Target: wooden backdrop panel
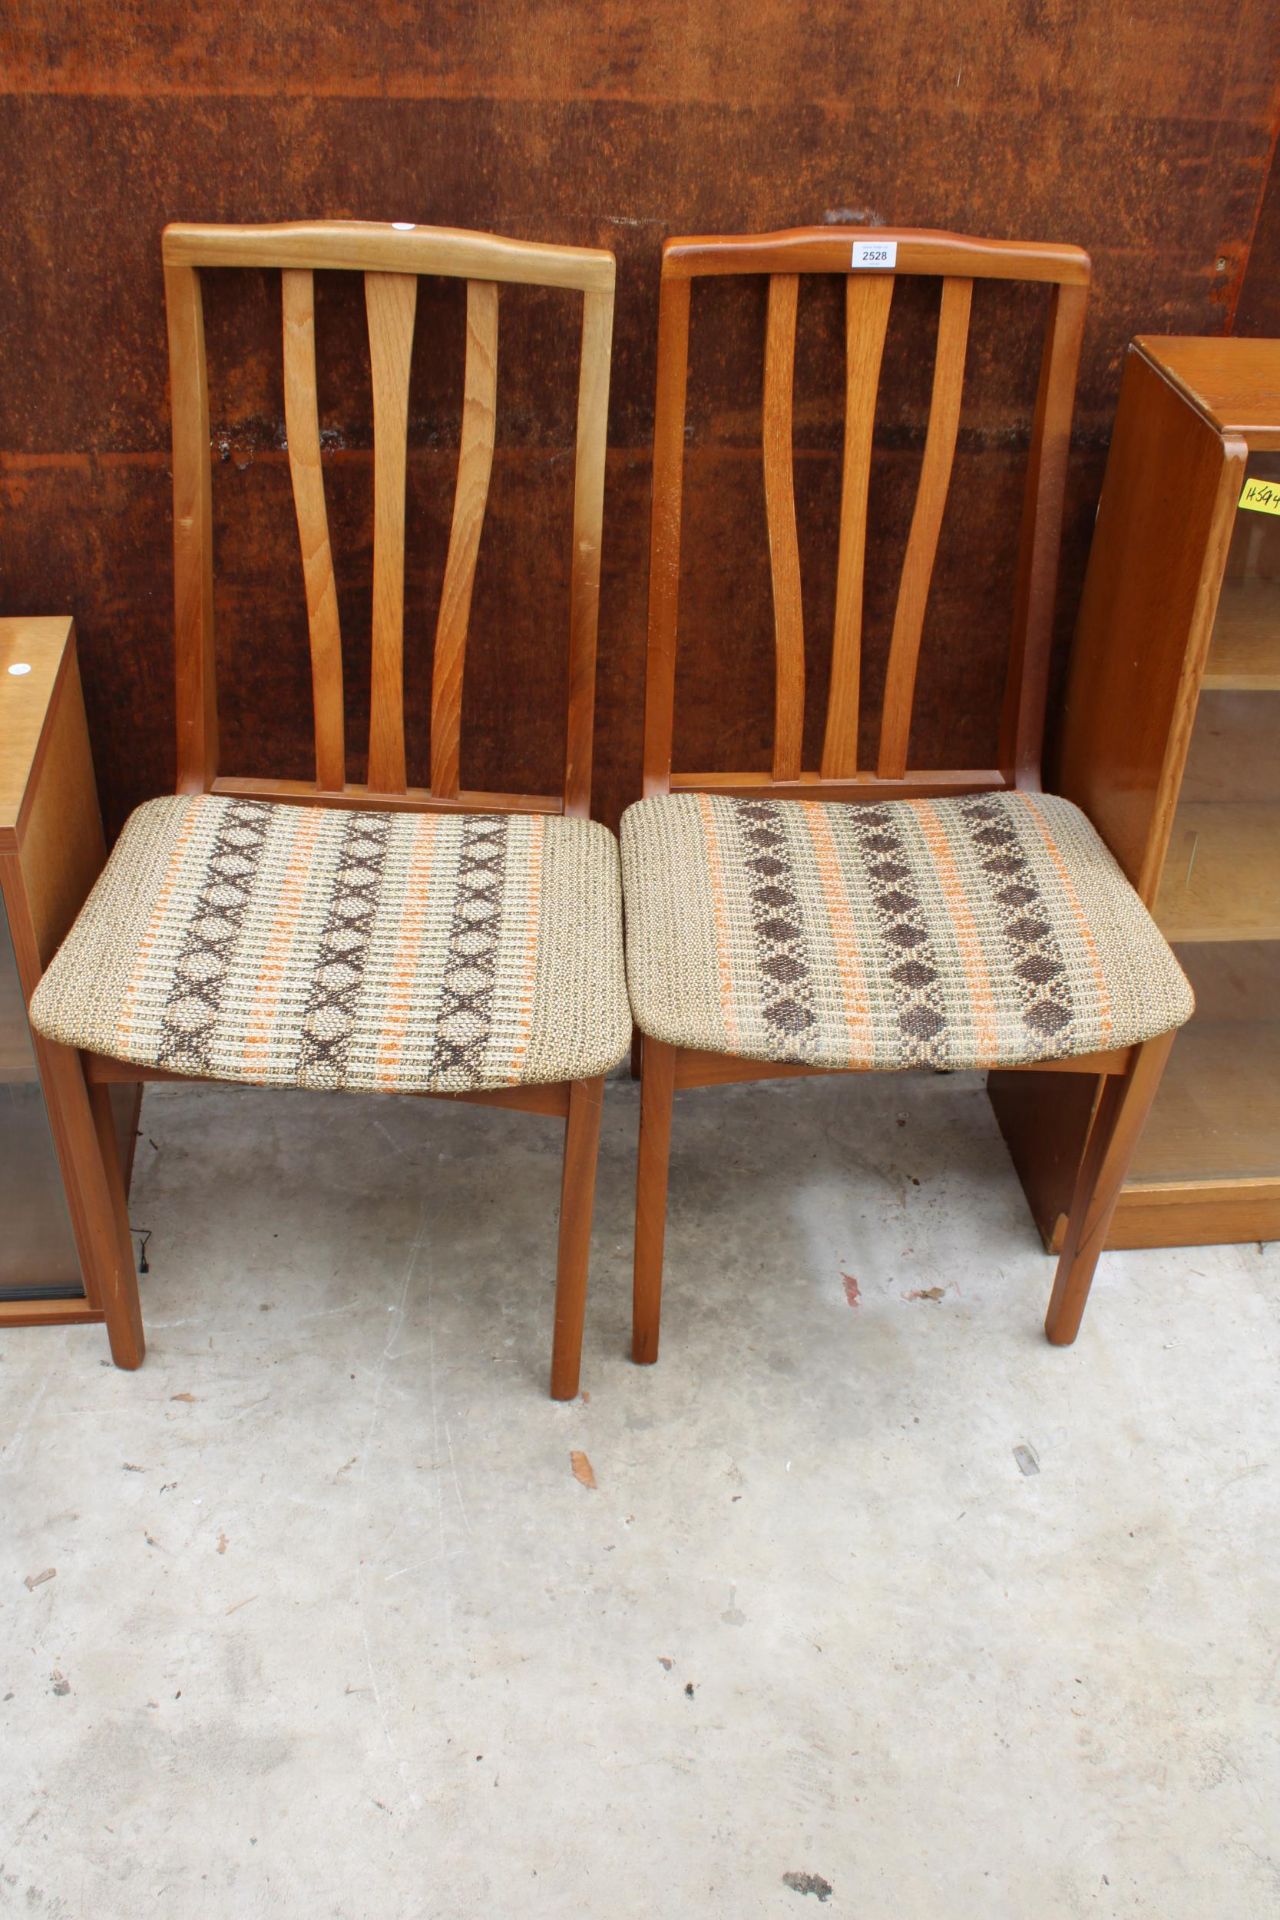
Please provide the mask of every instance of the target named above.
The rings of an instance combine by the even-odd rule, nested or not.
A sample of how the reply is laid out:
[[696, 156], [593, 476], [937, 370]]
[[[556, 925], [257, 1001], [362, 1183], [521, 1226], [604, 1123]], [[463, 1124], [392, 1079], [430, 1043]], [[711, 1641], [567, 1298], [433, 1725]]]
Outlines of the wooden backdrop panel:
[[[74, 612], [108, 824], [172, 780], [168, 428], [159, 231], [166, 218], [249, 220], [325, 214], [441, 222], [614, 248], [620, 264], [601, 618], [596, 810], [611, 821], [637, 790], [658, 246], [663, 234], [869, 219], [1083, 243], [1096, 261], [1068, 509], [1058, 657], [1070, 631], [1125, 343], [1135, 331], [1216, 332], [1231, 325], [1255, 237], [1275, 260], [1275, 207], [1258, 225], [1276, 126], [1280, 23], [1271, 0], [1177, 0], [1153, 18], [1097, 0], [1066, 9], [1016, 7], [1001, 0], [909, 10], [885, 0], [749, 0], [745, 12], [674, 0], [574, 8], [437, 6], [413, 24], [395, 4], [246, 5], [209, 27], [188, 13], [177, 26], [140, 0], [17, 1], [0, 29], [0, 134], [10, 218], [0, 267], [0, 602], [6, 612]], [[568, 559], [566, 496], [574, 400], [564, 300], [504, 298], [493, 491], [476, 587], [463, 740], [466, 781], [550, 789], [558, 767]], [[307, 770], [310, 712], [302, 585], [283, 444], [278, 287], [264, 277], [235, 308], [222, 285], [209, 289], [221, 642], [236, 672], [223, 717], [227, 768]], [[760, 289], [740, 285], [696, 292], [689, 476], [691, 570], [683, 626], [690, 688], [680, 761], [708, 765], [760, 749], [772, 698], [759, 436]], [[988, 756], [1013, 553], [1012, 505], [1029, 426], [1038, 340], [1033, 314], [1002, 290], [980, 290], [956, 474], [924, 641], [948, 662], [937, 697], [919, 719], [917, 750], [971, 762]], [[458, 437], [462, 339], [460, 289], [423, 287], [412, 376], [406, 649], [410, 756], [425, 752], [425, 700]], [[317, 290], [321, 420], [356, 743], [368, 679], [369, 381], [362, 315], [346, 290], [322, 276]], [[806, 757], [816, 759], [834, 591], [841, 378], [836, 290], [803, 290], [797, 343], [796, 474], [810, 691]], [[873, 473], [866, 690], [879, 694], [889, 607], [920, 457], [933, 324], [927, 288], [896, 300]], [[713, 658], [727, 645], [743, 660], [728, 709]], [[1250, 271], [1242, 317], [1268, 312]]]

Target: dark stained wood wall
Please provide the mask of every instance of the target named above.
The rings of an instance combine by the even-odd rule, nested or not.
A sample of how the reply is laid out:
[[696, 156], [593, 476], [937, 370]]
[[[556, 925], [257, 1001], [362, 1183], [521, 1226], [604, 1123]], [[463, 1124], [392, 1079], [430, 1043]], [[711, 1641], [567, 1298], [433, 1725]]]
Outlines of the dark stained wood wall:
[[[1269, 313], [1249, 260], [1275, 139], [1280, 22], [1273, 0], [1020, 1], [650, 0], [404, 4], [399, 0], [160, 9], [140, 0], [14, 0], [0, 27], [0, 609], [71, 612], [78, 624], [98, 769], [109, 822], [172, 781], [168, 431], [159, 230], [167, 218], [238, 220], [337, 215], [447, 223], [614, 248], [620, 265], [599, 680], [597, 811], [613, 821], [638, 784], [657, 251], [663, 234], [873, 220], [1083, 243], [1094, 255], [1097, 282], [1085, 347], [1059, 629], [1069, 635], [1126, 339], [1138, 331], [1221, 332], [1246, 288], [1246, 313]], [[476, 601], [463, 763], [467, 783], [551, 788], [558, 773], [572, 391], [564, 297], [516, 296], [504, 303], [498, 457]], [[300, 579], [283, 446], [276, 287], [211, 289], [225, 771], [309, 772], [309, 703]], [[740, 284], [699, 291], [695, 306], [685, 690], [679, 745], [684, 764], [764, 763], [769, 702], [769, 614], [758, 457], [761, 290]], [[1037, 343], [1034, 301], [989, 289], [975, 310], [974, 374], [926, 642], [937, 676], [917, 726], [914, 755], [971, 763], [989, 754]], [[421, 305], [412, 402], [416, 449], [410, 468], [410, 716], [423, 772], [430, 635], [452, 494], [461, 366], [459, 289], [434, 285]], [[321, 288], [322, 404], [355, 718], [367, 702], [370, 388], [353, 288]], [[839, 437], [838, 304], [820, 286], [802, 304], [797, 404], [798, 488], [815, 701], [822, 694], [831, 606]], [[933, 311], [923, 287], [899, 302], [878, 440], [869, 642], [873, 694], [920, 449]]]

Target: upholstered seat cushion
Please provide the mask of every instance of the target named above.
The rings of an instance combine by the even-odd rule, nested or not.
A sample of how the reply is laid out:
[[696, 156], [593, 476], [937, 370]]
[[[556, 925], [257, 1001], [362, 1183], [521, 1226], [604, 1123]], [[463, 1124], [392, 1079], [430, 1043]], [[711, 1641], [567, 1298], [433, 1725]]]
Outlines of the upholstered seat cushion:
[[625, 987], [617, 842], [603, 825], [557, 817], [341, 810], [205, 796], [157, 799], [134, 812], [83, 910], [32, 998], [31, 1023], [53, 1040], [135, 1063], [231, 1081], [388, 1092], [464, 1091], [592, 1077], [614, 1067], [630, 1043], [630, 1016]]
[[1083, 813], [1061, 798], [1005, 791], [971, 798], [846, 804], [679, 795], [641, 801], [624, 813], [621, 831], [629, 990], [637, 1023], [646, 1034], [688, 1048], [836, 1068], [983, 1067], [1082, 1054], [1136, 1043], [1181, 1025], [1194, 1010], [1191, 991], [1165, 940]]

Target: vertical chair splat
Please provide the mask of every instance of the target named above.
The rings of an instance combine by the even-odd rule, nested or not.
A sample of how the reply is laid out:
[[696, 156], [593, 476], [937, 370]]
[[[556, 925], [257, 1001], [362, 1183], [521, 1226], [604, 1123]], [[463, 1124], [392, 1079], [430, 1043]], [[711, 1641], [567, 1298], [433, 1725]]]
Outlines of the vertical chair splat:
[[174, 506], [175, 646], [178, 792], [196, 793], [210, 789], [218, 771], [218, 732], [213, 621], [212, 518], [208, 384], [201, 286], [196, 268], [167, 262], [164, 269], [171, 380]]
[[345, 752], [342, 653], [336, 585], [327, 518], [321, 460], [314, 325], [314, 277], [311, 271], [285, 268], [282, 273], [284, 393], [288, 457], [303, 564], [312, 667], [317, 785], [324, 791], [339, 791], [345, 786]]
[[498, 336], [498, 284], [493, 282], [467, 281], [467, 327], [462, 424], [454, 508], [435, 638], [431, 715], [431, 791], [439, 797], [455, 799], [459, 793], [462, 689], [470, 610], [492, 467], [495, 437]]
[[1047, 689], [1074, 396], [1083, 334], [1088, 289], [1063, 285], [1052, 289], [1029, 452], [1015, 591], [1013, 632], [1001, 725], [1000, 763], [1007, 776], [1021, 787], [1039, 787]]
[[904, 559], [890, 648], [882, 715], [877, 774], [882, 778], [899, 779], [905, 774], [918, 658], [926, 608], [953, 462], [960, 415], [973, 282], [968, 278], [950, 278], [943, 280], [929, 420], [916, 500]]
[[570, 600], [569, 680], [564, 795], [564, 814], [584, 818], [589, 815], [603, 516], [614, 292], [591, 290], [584, 292], [576, 430], [575, 479]]
[[406, 789], [403, 700], [403, 652], [406, 477], [409, 378], [417, 294], [417, 276], [412, 274], [369, 272], [364, 275], [373, 391], [374, 441], [374, 545], [370, 727], [368, 786], [374, 790], [402, 794]]
[[846, 395], [841, 508], [830, 682], [821, 770], [823, 779], [852, 777], [857, 771], [861, 649], [868, 500], [877, 388], [895, 281], [891, 274], [873, 274], [865, 277], [850, 275], [846, 281]]
[[799, 277], [794, 274], [774, 274], [769, 281], [763, 404], [763, 449], [765, 496], [774, 614], [776, 663], [773, 779], [782, 781], [799, 779], [802, 764], [805, 671], [802, 596], [794, 495], [793, 422], [793, 385]]
[[660, 286], [658, 334], [658, 383], [655, 411], [648, 603], [643, 777], [645, 798], [668, 791], [672, 765], [676, 649], [678, 626], [685, 425], [688, 371], [691, 281], [664, 275]]

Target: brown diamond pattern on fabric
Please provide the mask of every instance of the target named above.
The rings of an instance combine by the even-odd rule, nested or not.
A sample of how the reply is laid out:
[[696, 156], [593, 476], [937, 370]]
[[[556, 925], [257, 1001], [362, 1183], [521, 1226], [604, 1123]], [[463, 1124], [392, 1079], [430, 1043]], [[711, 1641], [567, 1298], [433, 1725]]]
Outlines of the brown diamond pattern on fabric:
[[165, 1005], [158, 1064], [174, 1071], [201, 1075], [211, 1064], [210, 1044], [221, 1007], [222, 987], [249, 900], [259, 855], [272, 814], [269, 804], [255, 801], [235, 801], [227, 807], [215, 839], [196, 912], [188, 926]]
[[990, 800], [978, 797], [963, 805], [963, 816], [972, 829], [979, 862], [993, 881], [995, 899], [1010, 911], [1002, 929], [1010, 951], [1013, 975], [1024, 987], [1022, 1019], [1039, 1040], [1066, 1045], [1075, 1021], [1070, 986], [1062, 953], [1034, 878], [1008, 814]]
[[918, 894], [910, 889], [911, 865], [893, 809], [870, 805], [850, 810], [850, 821], [864, 854], [869, 855], [866, 870], [872, 882], [870, 904], [890, 948], [904, 957], [891, 968], [890, 976], [897, 990], [893, 1014], [904, 1040], [904, 1056], [906, 1064], [947, 1064], [944, 1005], [937, 961], [929, 939], [926, 920]]
[[786, 878], [789, 872], [782, 818], [776, 805], [766, 802], [744, 802], [740, 810], [746, 854], [747, 889], [762, 981], [761, 1015], [779, 1042], [778, 1059], [805, 1059], [799, 1038], [814, 1024], [811, 984], [805, 952], [799, 899]]
[[506, 853], [506, 825], [499, 816], [469, 816], [465, 827], [431, 1063], [432, 1074], [447, 1078], [455, 1073], [465, 1084], [477, 1073], [491, 1029], [493, 995]]
[[302, 1028], [298, 1085], [324, 1087], [341, 1084], [368, 953], [391, 824], [390, 816], [354, 812], [345, 824], [321, 946], [322, 959], [313, 976]]

